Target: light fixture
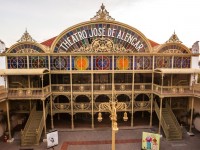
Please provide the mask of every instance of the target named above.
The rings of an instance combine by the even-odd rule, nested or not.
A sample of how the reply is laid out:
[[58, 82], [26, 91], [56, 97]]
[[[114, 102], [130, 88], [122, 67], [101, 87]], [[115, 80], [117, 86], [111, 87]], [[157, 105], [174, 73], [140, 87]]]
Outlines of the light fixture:
[[98, 121], [101, 122], [103, 118], [102, 119], [102, 115], [100, 111], [98, 114]]
[[117, 122], [114, 122], [113, 125], [113, 130], [116, 132], [119, 130], [117, 126]]
[[124, 114], [123, 120], [126, 121], [128, 120], [127, 113], [125, 111]]

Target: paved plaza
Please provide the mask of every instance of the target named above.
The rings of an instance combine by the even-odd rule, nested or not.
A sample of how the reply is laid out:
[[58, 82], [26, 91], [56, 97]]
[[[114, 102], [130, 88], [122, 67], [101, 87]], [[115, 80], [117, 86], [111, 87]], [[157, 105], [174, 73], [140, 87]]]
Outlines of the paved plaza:
[[[111, 133], [110, 128], [106, 128], [108, 129], [83, 130], [75, 131], [65, 131], [59, 130], [59, 145], [54, 148], [54, 150], [111, 150]], [[133, 129], [120, 129], [116, 135], [116, 150], [141, 150], [141, 144], [142, 132], [156, 132], [157, 128], [135, 128]], [[189, 136], [186, 131], [185, 129], [184, 132], [183, 140], [173, 141], [167, 141], [163, 136], [161, 139], [161, 145], [160, 149], [163, 150], [199, 150], [200, 148], [200, 132], [194, 131], [195, 135], [196, 136]], [[0, 144], [0, 149], [3, 150], [43, 150], [47, 149], [46, 142], [41, 142], [39, 146], [27, 147], [20, 147], [20, 138], [19, 133], [15, 133], [14, 138], [15, 138], [14, 142], [10, 143], [6, 143], [2, 142]]]

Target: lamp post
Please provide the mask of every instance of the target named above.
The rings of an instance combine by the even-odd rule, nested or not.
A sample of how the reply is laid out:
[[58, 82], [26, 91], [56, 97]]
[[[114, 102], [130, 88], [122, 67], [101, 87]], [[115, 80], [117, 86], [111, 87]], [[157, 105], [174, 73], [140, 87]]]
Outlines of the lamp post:
[[[115, 101], [112, 101], [108, 102], [100, 103], [99, 108], [98, 121], [101, 122], [103, 118], [102, 119], [102, 115], [101, 111], [109, 111], [111, 115], [110, 114], [110, 118], [112, 122], [112, 127], [111, 125], [112, 131], [112, 150], [115, 150], [115, 134], [118, 130], [117, 123], [117, 110], [125, 110], [125, 112], [127, 107], [126, 103], [122, 102]], [[128, 119], [127, 114], [128, 113], [124, 112], [124, 118], [123, 116], [124, 121], [127, 121]]]

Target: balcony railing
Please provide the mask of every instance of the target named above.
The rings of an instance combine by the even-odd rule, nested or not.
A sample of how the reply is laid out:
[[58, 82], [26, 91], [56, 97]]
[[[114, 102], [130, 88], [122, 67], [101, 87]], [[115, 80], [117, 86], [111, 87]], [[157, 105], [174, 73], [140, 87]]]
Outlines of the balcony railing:
[[69, 103], [53, 103], [53, 104], [52, 108], [54, 113], [66, 113], [69, 112], [67, 113], [71, 112], [71, 104]]
[[154, 84], [153, 87], [153, 89], [154, 93], [165, 96], [177, 95], [178, 93], [179, 97], [181, 95], [185, 96], [189, 96], [193, 95], [193, 87], [191, 86], [162, 86]]
[[[156, 94], [166, 96], [176, 95], [183, 96], [195, 96], [200, 97], [200, 84], [196, 84], [193, 86], [162, 86], [155, 84], [153, 84], [153, 90], [151, 90], [152, 85], [150, 84], [152, 83], [135, 83], [134, 86], [134, 91], [135, 93], [140, 92], [148, 92], [148, 93], [153, 91]], [[50, 86], [45, 86], [47, 87], [39, 88], [8, 88], [8, 92], [6, 89], [0, 89], [0, 100], [6, 99], [7, 95], [10, 99], [14, 98], [18, 99], [23, 98], [35, 99], [39, 99], [47, 97], [50, 93]], [[111, 83], [108, 83], [104, 84], [93, 84], [93, 87], [94, 93], [99, 92], [112, 92], [112, 85]], [[53, 84], [52, 87], [52, 92], [62, 93], [63, 92], [71, 92], [71, 88], [70, 84]], [[72, 87], [72, 91], [75, 92], [91, 92], [92, 90], [91, 84], [73, 84]], [[116, 83], [115, 86], [115, 91], [119, 92], [132, 92], [132, 84], [130, 83], [124, 83], [120, 84]]]
[[151, 108], [151, 101], [135, 101], [134, 104], [134, 110], [138, 110], [136, 111], [143, 110], [150, 110]]
[[50, 94], [50, 86], [45, 86], [47, 87], [42, 88], [44, 89], [40, 88], [9, 88], [8, 91], [8, 98], [24, 98], [39, 99], [44, 98]]
[[70, 89], [70, 84], [65, 85], [67, 84], [52, 84], [52, 91], [55, 92], [70, 92], [71, 90], [70, 91], [71, 87]]
[[7, 90], [3, 87], [5, 86], [0, 86], [0, 101], [5, 100], [7, 97]]
[[198, 96], [199, 98], [200, 96], [200, 84], [195, 84], [194, 87], [194, 95]]

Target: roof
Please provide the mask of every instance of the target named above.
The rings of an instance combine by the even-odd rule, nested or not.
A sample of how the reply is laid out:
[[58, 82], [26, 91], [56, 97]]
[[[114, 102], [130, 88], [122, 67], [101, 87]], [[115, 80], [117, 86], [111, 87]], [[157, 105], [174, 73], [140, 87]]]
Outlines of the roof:
[[199, 73], [200, 73], [200, 69], [189, 68], [179, 69], [172, 69], [162, 68], [158, 68], [153, 71], [157, 73], [170, 74], [191, 74], [196, 73], [194, 74]]
[[57, 36], [54, 37], [43, 42], [41, 44], [46, 46], [51, 47], [52, 43], [53, 43]]
[[1, 76], [6, 75], [40, 75], [44, 74], [49, 73], [49, 70], [45, 68], [40, 68], [42, 69], [0, 69], [0, 74]]
[[148, 39], [152, 47], [154, 47], [159, 45], [161, 45], [157, 43], [149, 39]]

